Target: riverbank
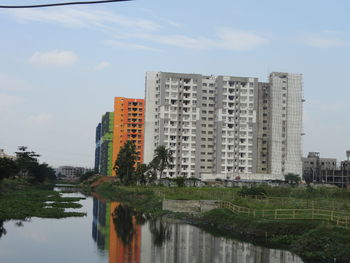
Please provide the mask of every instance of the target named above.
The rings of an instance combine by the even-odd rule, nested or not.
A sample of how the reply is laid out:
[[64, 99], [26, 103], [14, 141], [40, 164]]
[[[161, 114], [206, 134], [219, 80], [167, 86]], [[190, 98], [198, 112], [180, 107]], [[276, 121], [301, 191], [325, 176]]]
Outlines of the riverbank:
[[69, 197], [62, 197], [61, 193], [54, 191], [54, 184], [43, 184], [33, 185], [22, 179], [5, 179], [0, 185], [0, 220], [4, 221], [13, 219], [18, 220], [24, 220], [31, 217], [52, 218], [78, 217], [85, 216], [85, 213], [77, 212], [66, 212], [64, 208], [79, 208], [82, 206], [77, 202], [83, 198]]
[[[302, 257], [305, 262], [334, 262], [335, 257], [338, 262], [350, 262], [350, 231], [323, 222], [319, 220], [273, 220], [249, 217], [242, 215], [237, 215], [226, 209], [221, 208], [215, 209], [205, 213], [196, 215], [184, 213], [175, 213], [162, 210], [162, 200], [165, 196], [168, 199], [180, 199], [195, 200], [214, 199], [212, 197], [231, 198], [237, 194], [240, 188], [177, 188], [171, 189], [164, 187], [126, 187], [120, 186], [114, 183], [103, 183], [94, 189], [98, 194], [108, 199], [125, 203], [132, 207], [138, 211], [149, 214], [154, 218], [163, 216], [176, 218], [200, 227], [212, 233], [222, 236], [238, 238], [253, 243], [270, 247], [287, 249]], [[270, 191], [293, 194], [297, 191], [299, 196], [305, 196], [313, 200], [319, 197], [333, 197], [338, 199], [345, 203], [348, 197], [348, 192], [339, 192], [335, 189], [309, 191], [305, 189], [274, 189], [276, 190], [266, 189]], [[255, 200], [250, 205], [253, 206], [262, 205]], [[268, 206], [275, 205], [267, 202]], [[247, 205], [250, 201], [244, 200]]]

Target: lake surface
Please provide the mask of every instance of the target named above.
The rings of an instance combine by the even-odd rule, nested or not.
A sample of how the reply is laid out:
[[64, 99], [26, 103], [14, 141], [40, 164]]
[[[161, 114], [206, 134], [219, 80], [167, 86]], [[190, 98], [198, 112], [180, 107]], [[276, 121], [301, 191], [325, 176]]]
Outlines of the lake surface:
[[[82, 211], [87, 213], [87, 217], [58, 219], [50, 219], [32, 218], [28, 221], [23, 222], [13, 221], [8, 221], [3, 224], [4, 233], [0, 238], [0, 263], [7, 263], [35, 263], [45, 262], [56, 263], [68, 262], [101, 263], [223, 263], [227, 262], [236, 263], [303, 263], [299, 257], [287, 251], [264, 248], [235, 240], [215, 237], [196, 227], [186, 224], [173, 223], [163, 220], [153, 220], [133, 211], [128, 207], [116, 202], [110, 202], [93, 197], [88, 198], [79, 202], [84, 206], [80, 209], [66, 209], [70, 211]], [[62, 194], [67, 196], [82, 197], [80, 193]]]

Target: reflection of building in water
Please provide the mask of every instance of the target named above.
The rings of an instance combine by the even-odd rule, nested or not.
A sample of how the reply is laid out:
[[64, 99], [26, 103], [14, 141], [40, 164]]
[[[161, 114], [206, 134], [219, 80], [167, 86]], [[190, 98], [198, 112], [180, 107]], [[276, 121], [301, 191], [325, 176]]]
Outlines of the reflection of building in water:
[[[94, 217], [93, 224], [93, 237], [99, 249], [109, 250], [109, 263], [302, 263], [301, 259], [287, 251], [264, 248], [255, 246], [251, 244], [223, 238], [215, 237], [210, 234], [190, 225], [164, 223], [165, 227], [160, 224], [153, 224], [149, 222], [141, 226], [136, 223], [135, 216], [131, 216], [131, 211], [115, 202], [107, 203], [94, 199], [93, 213]], [[125, 214], [121, 213], [119, 218], [113, 217], [113, 213], [118, 206]]]
[[137, 224], [134, 215], [132, 218], [132, 225], [134, 233], [131, 242], [127, 245], [123, 244], [121, 237], [118, 236], [112, 214], [115, 210], [121, 203], [112, 202], [110, 205], [110, 223], [111, 221], [110, 228], [109, 251], [109, 263], [140, 263], [141, 241], [141, 226]]
[[110, 216], [109, 218], [110, 210], [110, 206], [104, 202], [94, 198], [93, 201], [93, 217], [92, 232], [93, 240], [96, 242], [99, 249], [103, 250], [108, 248], [109, 238], [109, 224]]
[[134, 215], [131, 219], [132, 221], [129, 225], [133, 228], [129, 230], [133, 232], [132, 238], [130, 244], [125, 245], [122, 240], [118, 235], [115, 225], [114, 220], [112, 215], [114, 211], [121, 204], [114, 202], [107, 202], [94, 198], [93, 201], [93, 214], [92, 235], [93, 239], [96, 243], [98, 248], [102, 250], [109, 250], [109, 263], [140, 263], [141, 239], [141, 226], [137, 224]]
[[151, 240], [151, 235], [142, 235], [142, 263], [173, 263], [177, 262], [186, 263], [247, 263], [302, 263], [301, 259], [286, 251], [270, 249], [255, 246], [251, 244], [215, 237], [195, 227], [189, 225], [171, 224], [171, 236], [169, 240], [164, 243], [161, 247], [154, 246]]

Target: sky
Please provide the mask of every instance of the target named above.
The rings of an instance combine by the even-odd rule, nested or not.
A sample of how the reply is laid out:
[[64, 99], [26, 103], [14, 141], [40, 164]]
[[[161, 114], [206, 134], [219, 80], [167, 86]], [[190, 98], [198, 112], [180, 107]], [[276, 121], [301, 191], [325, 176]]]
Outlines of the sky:
[[[0, 148], [11, 154], [15, 152], [18, 146], [23, 145], [42, 155], [40, 160], [53, 166], [70, 165], [94, 167], [95, 128], [104, 112], [113, 110], [113, 98], [117, 96], [144, 98], [145, 71], [156, 71], [254, 77], [258, 77], [260, 81], [267, 81], [270, 71], [303, 73], [304, 91], [303, 148], [304, 154], [310, 151], [320, 152], [322, 157], [332, 157], [341, 160], [345, 159], [345, 151], [350, 149], [350, 87], [346, 78], [350, 72], [350, 21], [348, 15], [350, 1], [344, 0], [222, 0], [218, 1], [196, 0], [163, 1], [159, 0], [133, 0], [135, 1], [107, 4], [31, 9], [0, 9]], [[0, 4], [54, 3], [61, 0], [0, 0]]]

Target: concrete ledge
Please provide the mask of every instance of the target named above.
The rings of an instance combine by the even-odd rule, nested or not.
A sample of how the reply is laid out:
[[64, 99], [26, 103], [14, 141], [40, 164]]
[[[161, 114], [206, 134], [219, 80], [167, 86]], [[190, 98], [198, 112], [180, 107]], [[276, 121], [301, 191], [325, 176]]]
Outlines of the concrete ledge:
[[219, 207], [219, 201], [215, 200], [163, 200], [162, 207], [163, 210], [168, 210], [174, 212], [196, 213], [199, 213], [208, 211]]

